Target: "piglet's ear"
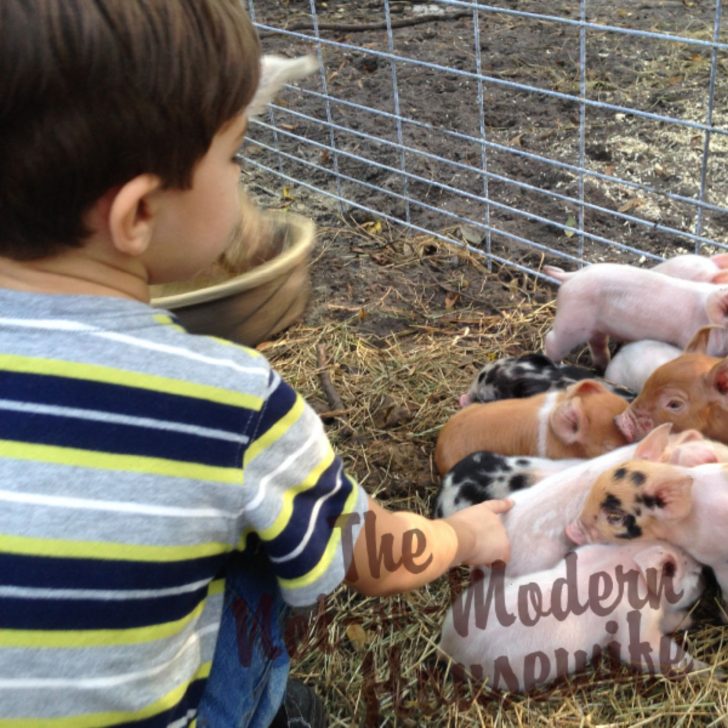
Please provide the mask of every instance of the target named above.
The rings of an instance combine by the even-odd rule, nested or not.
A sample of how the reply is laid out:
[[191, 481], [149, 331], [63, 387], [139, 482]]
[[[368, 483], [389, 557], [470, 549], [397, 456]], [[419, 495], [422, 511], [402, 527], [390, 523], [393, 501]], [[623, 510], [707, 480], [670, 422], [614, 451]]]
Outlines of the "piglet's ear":
[[669, 437], [672, 427], [672, 423], [665, 423], [650, 431], [638, 444], [634, 454], [634, 458], [652, 461], [656, 462], [660, 460], [669, 443]]
[[728, 268], [728, 253], [722, 253], [718, 254], [710, 255], [710, 259], [719, 269], [724, 269]]
[[698, 430], [690, 429], [672, 436], [669, 445], [661, 459], [665, 462], [686, 467], [692, 467], [701, 464], [718, 462], [718, 456], [713, 444], [702, 435]]
[[583, 379], [569, 386], [566, 391], [567, 397], [578, 397], [587, 396], [592, 394], [603, 393], [609, 391], [600, 381], [592, 379]]
[[[646, 481], [639, 489], [642, 504], [653, 516], [662, 520], [677, 520], [685, 518], [692, 509], [692, 490], [693, 478], [678, 471], [672, 473], [663, 469], [660, 473], [650, 473]], [[666, 469], [671, 466], [664, 466]]]
[[717, 324], [724, 324], [728, 323], [728, 287], [720, 287], [709, 295], [706, 302], [706, 312], [710, 323]]
[[721, 406], [728, 409], [728, 356], [713, 366], [706, 376], [708, 386], [714, 400]]
[[688, 429], [673, 436], [672, 445], [681, 445], [690, 442], [698, 441], [706, 439], [702, 433], [695, 429]]
[[581, 399], [578, 397], [572, 397], [565, 400], [555, 408], [550, 417], [550, 425], [555, 435], [563, 442], [567, 444], [572, 444], [581, 441], [587, 428], [588, 424]]
[[643, 549], [634, 555], [633, 560], [647, 583], [649, 592], [659, 593], [659, 586], [664, 578], [675, 578], [678, 567], [677, 559], [675, 554], [661, 545], [656, 544]]
[[683, 353], [707, 354], [712, 329], [721, 329], [722, 327], [715, 324], [700, 327], [695, 333], [685, 348]]

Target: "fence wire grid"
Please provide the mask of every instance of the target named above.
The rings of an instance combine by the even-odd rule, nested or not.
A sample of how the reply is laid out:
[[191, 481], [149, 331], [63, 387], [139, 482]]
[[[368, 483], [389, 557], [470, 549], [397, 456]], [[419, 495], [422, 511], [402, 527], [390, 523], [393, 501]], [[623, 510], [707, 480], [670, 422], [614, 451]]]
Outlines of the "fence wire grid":
[[539, 276], [544, 261], [572, 269], [589, 262], [648, 262], [686, 252], [709, 254], [728, 249], [728, 33], [721, 25], [721, 0], [665, 0], [649, 3], [626, 0], [509, 0], [496, 4], [455, 0], [373, 0], [358, 3], [330, 0], [247, 0], [250, 14], [261, 36], [264, 52], [314, 53], [321, 63], [320, 74], [284, 90], [265, 117], [251, 121], [244, 154], [255, 177], [322, 195], [342, 211], [352, 210], [473, 249], [488, 259]]

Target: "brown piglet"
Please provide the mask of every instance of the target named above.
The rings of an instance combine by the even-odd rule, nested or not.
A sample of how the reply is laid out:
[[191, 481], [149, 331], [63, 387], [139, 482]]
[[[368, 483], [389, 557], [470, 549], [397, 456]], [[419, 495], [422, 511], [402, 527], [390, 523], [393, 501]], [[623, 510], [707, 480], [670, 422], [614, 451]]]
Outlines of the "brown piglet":
[[675, 432], [691, 429], [697, 430], [706, 437], [728, 444], [728, 358], [709, 356], [705, 353], [708, 343], [709, 329], [703, 329], [698, 337], [691, 342], [690, 351], [658, 367], [646, 381], [639, 396], [616, 419], [616, 424], [629, 442], [640, 440], [650, 430], [663, 423], [672, 423]]
[[519, 399], [508, 399], [467, 406], [450, 418], [441, 431], [436, 444], [435, 463], [440, 474], [444, 474], [466, 456], [481, 450], [487, 450], [506, 455], [527, 455], [552, 458], [591, 458], [626, 444], [626, 439], [615, 423], [615, 417], [628, 406], [625, 400], [609, 391], [598, 381], [587, 379], [578, 382], [563, 390], [557, 390]]

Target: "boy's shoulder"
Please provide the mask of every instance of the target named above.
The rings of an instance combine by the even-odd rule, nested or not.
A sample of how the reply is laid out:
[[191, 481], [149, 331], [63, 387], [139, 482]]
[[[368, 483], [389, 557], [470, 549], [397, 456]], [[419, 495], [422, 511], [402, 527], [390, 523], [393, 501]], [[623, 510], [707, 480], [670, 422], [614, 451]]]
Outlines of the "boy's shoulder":
[[96, 370], [100, 377], [103, 369], [138, 373], [151, 380], [158, 377], [161, 388], [165, 380], [183, 382], [193, 385], [237, 392], [243, 391], [262, 398], [275, 375], [267, 359], [254, 349], [215, 337], [191, 334], [179, 324], [171, 312], [137, 301], [122, 298], [28, 293], [2, 289], [0, 293], [0, 349], [4, 356], [16, 356], [53, 361], [68, 361], [86, 365], [90, 375]]

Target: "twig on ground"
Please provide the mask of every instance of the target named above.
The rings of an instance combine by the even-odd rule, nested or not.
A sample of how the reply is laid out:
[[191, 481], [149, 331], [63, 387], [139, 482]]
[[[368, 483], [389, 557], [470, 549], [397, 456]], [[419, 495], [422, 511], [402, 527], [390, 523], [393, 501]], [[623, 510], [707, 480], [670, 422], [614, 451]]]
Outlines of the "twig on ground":
[[[321, 417], [329, 417], [339, 419], [346, 409], [339, 395], [332, 382], [327, 369], [327, 356], [326, 349], [324, 344], [318, 344], [316, 348], [319, 379], [327, 401], [330, 407], [330, 411], [325, 413], [321, 413]], [[344, 438], [350, 438], [355, 434], [353, 429], [347, 425], [342, 423], [341, 430], [341, 436]]]
[[[472, 15], [472, 11], [460, 11], [444, 15], [431, 14], [391, 21], [390, 28], [400, 28], [414, 26], [426, 23], [455, 20], [464, 17]], [[386, 22], [378, 23], [356, 24], [318, 23], [318, 31], [359, 32], [378, 30], [384, 30], [388, 27]], [[292, 32], [301, 30], [310, 31], [315, 30], [310, 23], [295, 23], [284, 29]], [[261, 31], [258, 35], [262, 38], [274, 35], [275, 31]]]
[[329, 404], [333, 411], [344, 411], [344, 405], [333, 384], [326, 368], [327, 360], [326, 350], [324, 344], [317, 344], [317, 361], [319, 369], [319, 376], [322, 388]]

